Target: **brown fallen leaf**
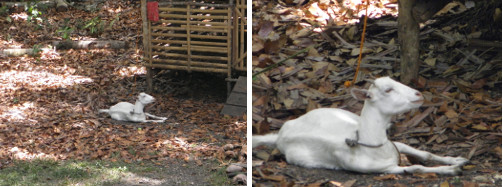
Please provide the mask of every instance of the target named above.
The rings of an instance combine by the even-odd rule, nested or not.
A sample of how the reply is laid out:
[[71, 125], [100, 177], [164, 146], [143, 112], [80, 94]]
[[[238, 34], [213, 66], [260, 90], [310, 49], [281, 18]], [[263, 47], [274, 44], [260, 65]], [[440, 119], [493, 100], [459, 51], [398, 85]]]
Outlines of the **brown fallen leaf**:
[[440, 184], [440, 187], [450, 187], [450, 185], [448, 181], [446, 180]]
[[263, 179], [269, 180], [278, 181], [278, 182], [283, 181], [285, 180], [285, 176], [281, 175], [270, 175], [266, 176], [263, 176]]
[[449, 119], [453, 119], [458, 118], [458, 113], [457, 113], [452, 109], [448, 109], [446, 113], [445, 114]]
[[321, 183], [310, 183], [312, 184], [308, 184], [307, 187], [319, 187], [323, 184]]
[[413, 176], [418, 177], [424, 179], [436, 179], [438, 178], [437, 174], [433, 173], [414, 173]]
[[396, 176], [398, 175], [392, 174], [386, 174], [388, 175], [378, 176], [377, 176], [372, 179], [377, 180], [396, 180], [400, 179]]
[[463, 170], [470, 170], [476, 167], [476, 165], [465, 165], [461, 168], [463, 168]]
[[480, 186], [476, 183], [467, 181], [462, 181], [463, 183], [463, 187], [478, 187]]
[[407, 185], [399, 183], [395, 183], [397, 184], [393, 184], [393, 187], [407, 187]]
[[474, 125], [470, 128], [483, 131], [491, 130], [491, 129], [486, 123], [482, 122], [476, 125]]
[[343, 183], [336, 181], [329, 181], [329, 186], [342, 187]]
[[354, 179], [353, 180], [349, 180], [343, 183], [342, 186], [345, 187], [349, 187], [353, 186], [356, 182], [358, 180]]

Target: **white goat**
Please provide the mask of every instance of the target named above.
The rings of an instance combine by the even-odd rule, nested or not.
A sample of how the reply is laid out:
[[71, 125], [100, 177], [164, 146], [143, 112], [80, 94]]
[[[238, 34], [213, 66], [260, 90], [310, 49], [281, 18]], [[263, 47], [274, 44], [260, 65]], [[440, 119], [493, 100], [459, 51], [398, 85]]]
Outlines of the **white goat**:
[[[130, 103], [126, 102], [120, 102], [113, 106], [108, 109], [100, 109], [99, 112], [102, 113], [108, 113], [113, 119], [122, 121], [141, 122], [163, 122], [168, 118], [160, 117], [146, 113], [143, 110], [144, 106], [155, 101], [154, 97], [142, 92], [139, 95], [134, 105]], [[147, 116], [159, 120], [146, 120]]]
[[[313, 110], [296, 119], [287, 121], [282, 127], [278, 133], [252, 137], [252, 147], [263, 145], [275, 145], [285, 156], [288, 163], [310, 168], [342, 169], [364, 173], [425, 173], [429, 172], [454, 175], [461, 172], [460, 166], [464, 165], [468, 160], [461, 157], [441, 157], [425, 151], [418, 150], [400, 142], [391, 142], [387, 137], [386, 131], [391, 125], [390, 120], [393, 115], [405, 112], [419, 107], [423, 102], [423, 97], [421, 93], [386, 76], [375, 80], [368, 90], [360, 89], [351, 89], [352, 96], [360, 100], [365, 100], [360, 116], [345, 110], [332, 108], [324, 108]], [[399, 166], [400, 152], [424, 160], [430, 160], [440, 162], [449, 166], [426, 167], [421, 165]]]

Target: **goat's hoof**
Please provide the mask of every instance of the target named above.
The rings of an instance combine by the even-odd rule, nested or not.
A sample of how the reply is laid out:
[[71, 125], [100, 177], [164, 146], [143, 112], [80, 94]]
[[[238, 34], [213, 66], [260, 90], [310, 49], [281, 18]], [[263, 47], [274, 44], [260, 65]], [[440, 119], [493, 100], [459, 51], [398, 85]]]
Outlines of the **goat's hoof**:
[[466, 164], [469, 160], [465, 158], [461, 157], [453, 157], [451, 163], [456, 166], [461, 166]]
[[453, 169], [452, 175], [458, 175], [462, 174], [462, 171], [460, 167], [459, 166], [455, 166]]

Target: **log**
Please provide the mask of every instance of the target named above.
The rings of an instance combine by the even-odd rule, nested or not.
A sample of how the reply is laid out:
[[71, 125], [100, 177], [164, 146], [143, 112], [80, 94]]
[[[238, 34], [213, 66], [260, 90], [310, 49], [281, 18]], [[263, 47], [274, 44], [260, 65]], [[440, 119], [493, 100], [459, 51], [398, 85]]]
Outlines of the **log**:
[[[36, 51], [32, 49], [28, 49], [24, 48], [26, 49], [5, 49], [1, 51], [0, 50], [0, 55], [12, 57], [27, 55], [28, 55], [32, 56], [36, 54]], [[41, 48], [40, 50], [37, 51], [41, 51]]]
[[68, 3], [64, 0], [54, 0], [54, 1], [56, 5], [56, 9], [59, 11], [64, 11], [68, 10]]
[[416, 1], [417, 0], [400, 0], [399, 3], [398, 27], [398, 35], [399, 41], [401, 48], [401, 72], [400, 79], [402, 83], [407, 84], [411, 83], [413, 80], [417, 80], [418, 76], [419, 66], [419, 24], [414, 18], [412, 14], [412, 9]]
[[[1, 2], [2, 7], [24, 7], [28, 6], [28, 2]], [[53, 7], [55, 4], [55, 2], [46, 0], [47, 1], [43, 1], [37, 2], [37, 6], [41, 7], [40, 6], [42, 5], [42, 7], [45, 6], [49, 7]]]
[[[44, 1], [40, 1], [35, 4], [39, 7], [56, 7], [58, 11], [66, 11], [68, 8], [68, 3], [64, 0], [48, 0]], [[28, 2], [3, 2], [1, 3], [2, 7], [24, 7], [28, 6]]]
[[52, 44], [58, 49], [124, 49], [128, 47], [128, 46], [127, 42], [123, 41], [110, 40], [108, 41], [73, 41], [67, 40], [69, 41], [54, 41]]

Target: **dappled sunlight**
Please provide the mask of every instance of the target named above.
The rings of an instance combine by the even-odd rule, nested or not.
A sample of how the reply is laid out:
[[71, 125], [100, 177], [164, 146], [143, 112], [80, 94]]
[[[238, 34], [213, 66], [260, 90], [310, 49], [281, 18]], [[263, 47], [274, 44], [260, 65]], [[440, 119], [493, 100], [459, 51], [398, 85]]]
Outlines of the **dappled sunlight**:
[[61, 59], [60, 52], [59, 54], [56, 50], [48, 48], [43, 48], [40, 54], [41, 55], [41, 59], [44, 60], [56, 60]]
[[143, 66], [131, 66], [127, 67], [120, 67], [116, 72], [115, 70], [114, 75], [124, 77], [131, 77], [137, 75], [144, 75], [147, 73], [147, 69]]
[[19, 20], [26, 21], [28, 18], [28, 14], [26, 12], [23, 12], [19, 13], [14, 13], [9, 16], [14, 20]]
[[1, 90], [18, 90], [24, 87], [28, 87], [33, 90], [41, 90], [49, 88], [64, 88], [78, 84], [91, 83], [94, 81], [92, 79], [84, 76], [72, 75], [66, 74], [60, 75], [52, 73], [45, 71], [23, 71], [12, 70], [8, 71], [0, 72], [0, 84]]
[[[52, 155], [44, 153], [34, 153], [22, 148], [16, 147], [11, 147], [7, 152], [7, 154], [11, 156], [11, 158], [17, 159], [20, 160], [26, 160], [45, 159], [51, 159], [55, 160], [57, 158], [53, 155]], [[5, 153], [5, 152], [0, 153], [0, 155], [6, 154]]]
[[[36, 123], [39, 121], [31, 119], [28, 119], [30, 115], [38, 109], [39, 108], [35, 107], [33, 102], [25, 102], [21, 104], [17, 104], [9, 107], [4, 106], [1, 108], [6, 107], [4, 112], [0, 113], [0, 118], [6, 121], [13, 122], [11, 121], [27, 120], [31, 122], [32, 123]], [[18, 102], [15, 100], [11, 102]]]

